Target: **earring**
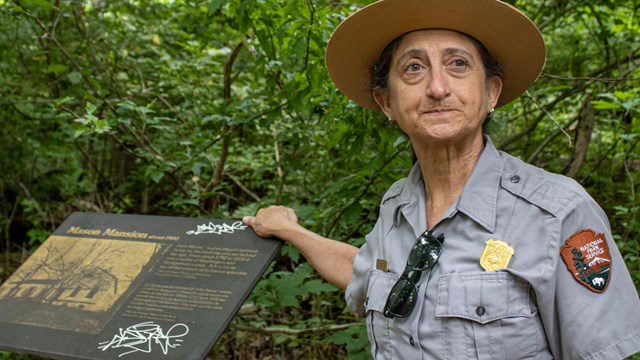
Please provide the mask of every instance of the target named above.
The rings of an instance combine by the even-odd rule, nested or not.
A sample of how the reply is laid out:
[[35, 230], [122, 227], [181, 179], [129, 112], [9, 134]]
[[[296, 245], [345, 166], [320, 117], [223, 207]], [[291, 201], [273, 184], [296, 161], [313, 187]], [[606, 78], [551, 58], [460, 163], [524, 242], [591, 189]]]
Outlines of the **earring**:
[[390, 125], [395, 125], [396, 123], [396, 121], [395, 121], [389, 117], [388, 120]]
[[494, 112], [494, 109], [493, 106], [489, 112], [488, 111], [487, 118], [491, 118]]

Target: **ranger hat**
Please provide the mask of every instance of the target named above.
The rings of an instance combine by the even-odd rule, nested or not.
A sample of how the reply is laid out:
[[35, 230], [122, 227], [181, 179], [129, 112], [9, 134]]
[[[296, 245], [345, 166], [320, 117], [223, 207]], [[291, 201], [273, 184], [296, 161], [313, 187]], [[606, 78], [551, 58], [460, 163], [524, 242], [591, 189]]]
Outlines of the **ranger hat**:
[[344, 20], [335, 30], [329, 41], [326, 52], [326, 62], [329, 73], [339, 90], [356, 103], [374, 110], [381, 111], [373, 98], [370, 87], [371, 70], [384, 48], [396, 38], [409, 32], [422, 29], [445, 29], [457, 31], [468, 35], [478, 40], [486, 47], [493, 58], [497, 60], [504, 72], [502, 77], [503, 87], [497, 106], [505, 105], [527, 90], [536, 80], [544, 67], [546, 55], [546, 48], [541, 34], [536, 25], [526, 16], [513, 6], [498, 0], [380, 0], [359, 10]]

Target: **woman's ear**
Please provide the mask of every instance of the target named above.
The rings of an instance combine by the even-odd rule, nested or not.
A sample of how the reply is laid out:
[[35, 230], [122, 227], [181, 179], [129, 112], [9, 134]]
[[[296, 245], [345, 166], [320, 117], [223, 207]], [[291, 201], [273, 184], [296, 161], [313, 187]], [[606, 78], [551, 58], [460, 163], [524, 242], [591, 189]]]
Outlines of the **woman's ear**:
[[387, 90], [373, 90], [373, 96], [376, 102], [384, 114], [390, 119], [394, 119], [392, 111], [390, 104], [390, 99]]
[[492, 109], [496, 107], [498, 100], [501, 94], [502, 86], [502, 81], [500, 77], [496, 76], [491, 76], [487, 81], [487, 89], [489, 105], [489, 108]]

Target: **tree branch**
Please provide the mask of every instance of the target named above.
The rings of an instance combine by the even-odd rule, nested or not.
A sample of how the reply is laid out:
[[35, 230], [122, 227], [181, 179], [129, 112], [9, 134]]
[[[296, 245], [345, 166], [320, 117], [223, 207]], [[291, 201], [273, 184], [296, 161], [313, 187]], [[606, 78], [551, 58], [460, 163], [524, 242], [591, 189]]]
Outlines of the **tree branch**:
[[[223, 133], [226, 134], [222, 139], [221, 153], [214, 171], [210, 185], [214, 188], [221, 184], [224, 171], [225, 164], [227, 160], [230, 142], [229, 137], [229, 133], [231, 129], [231, 125], [227, 122], [223, 127]], [[244, 38], [234, 48], [225, 65], [224, 74], [223, 93], [223, 97], [228, 104], [231, 99], [232, 73], [233, 65], [240, 51], [244, 45]], [[219, 197], [215, 197], [211, 207], [211, 212], [216, 213], [219, 203]]]
[[283, 327], [278, 327], [260, 328], [247, 326], [237, 325], [232, 326], [234, 329], [252, 332], [256, 332], [264, 334], [274, 335], [278, 334], [289, 335], [301, 335], [313, 333], [318, 333], [333, 332], [347, 329], [354, 326], [360, 326], [360, 323], [350, 323], [348, 324], [339, 324], [328, 326], [306, 328], [304, 329], [295, 329]]

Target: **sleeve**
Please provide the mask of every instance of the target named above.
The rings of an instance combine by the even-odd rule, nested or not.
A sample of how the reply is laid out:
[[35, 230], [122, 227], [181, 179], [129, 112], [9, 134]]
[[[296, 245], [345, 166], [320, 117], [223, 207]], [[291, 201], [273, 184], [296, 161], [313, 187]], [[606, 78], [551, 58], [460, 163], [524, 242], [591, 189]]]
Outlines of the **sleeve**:
[[379, 218], [372, 232], [366, 236], [366, 242], [359, 250], [354, 260], [353, 269], [351, 280], [347, 286], [345, 293], [345, 299], [349, 307], [357, 314], [361, 316], [365, 315], [365, 305], [367, 290], [367, 286], [369, 282], [368, 275], [373, 266], [372, 261], [376, 258], [373, 252], [373, 247], [370, 243], [377, 232], [379, 232], [380, 224], [380, 220]]
[[556, 270], [555, 309], [555, 328], [552, 332], [557, 334], [549, 342], [555, 342], [556, 356], [563, 359], [620, 359], [640, 351], [640, 302], [637, 291], [618, 248], [613, 240], [608, 219], [600, 207], [586, 194], [569, 211], [560, 225], [560, 248]]

